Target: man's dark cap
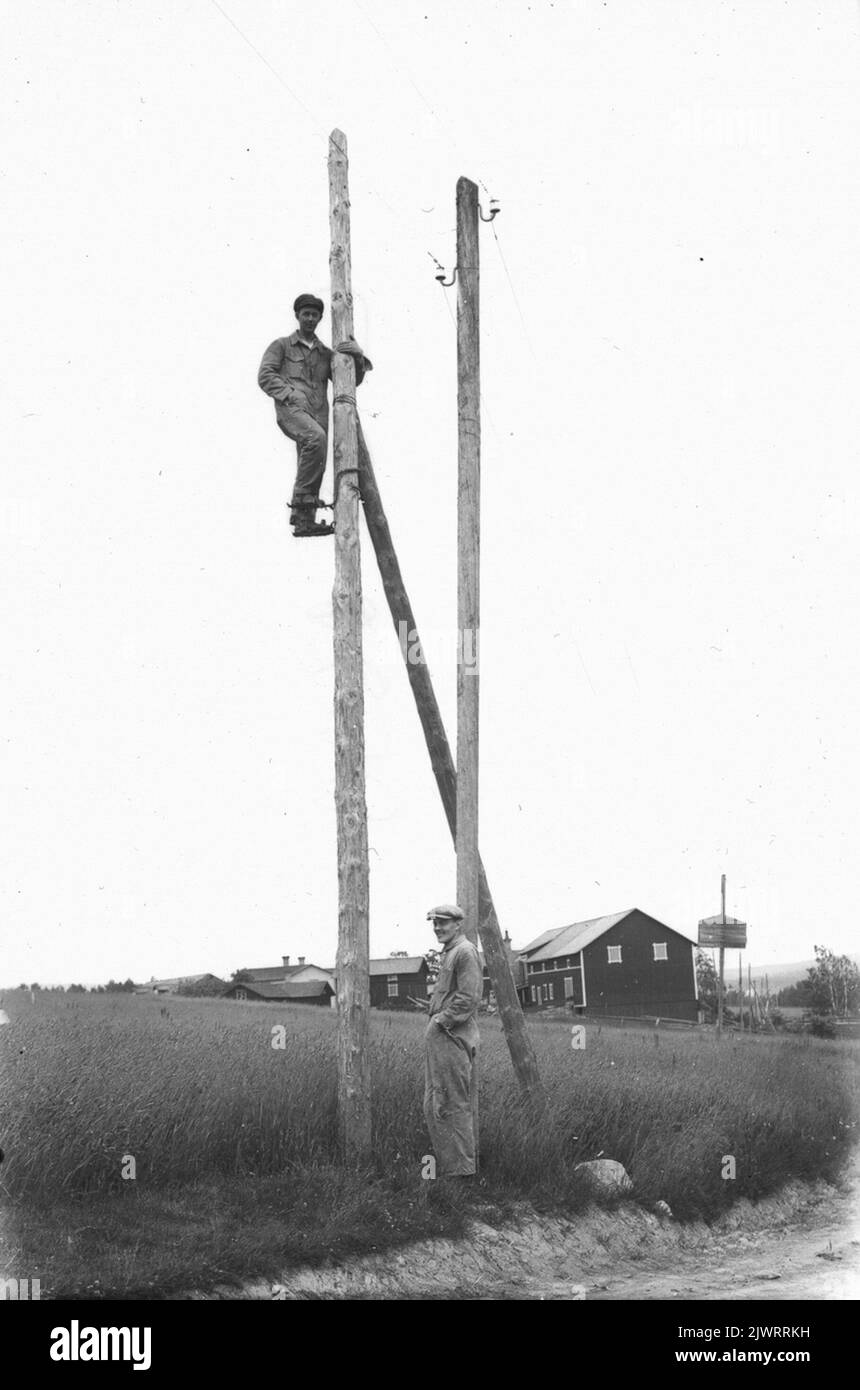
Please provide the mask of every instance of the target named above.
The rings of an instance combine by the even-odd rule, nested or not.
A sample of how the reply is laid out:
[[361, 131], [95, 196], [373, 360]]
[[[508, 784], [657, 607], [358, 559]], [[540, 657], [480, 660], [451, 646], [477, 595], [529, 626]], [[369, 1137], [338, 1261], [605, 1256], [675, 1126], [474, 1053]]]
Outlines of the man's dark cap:
[[324, 312], [324, 304], [321, 299], [311, 294], [301, 294], [296, 299], [293, 306], [294, 311], [297, 315], [302, 308], [313, 308], [317, 309], [321, 316]]
[[464, 920], [465, 915], [462, 908], [458, 905], [454, 904], [444, 904], [431, 909], [427, 914], [427, 918], [431, 920], [437, 920], [460, 921]]

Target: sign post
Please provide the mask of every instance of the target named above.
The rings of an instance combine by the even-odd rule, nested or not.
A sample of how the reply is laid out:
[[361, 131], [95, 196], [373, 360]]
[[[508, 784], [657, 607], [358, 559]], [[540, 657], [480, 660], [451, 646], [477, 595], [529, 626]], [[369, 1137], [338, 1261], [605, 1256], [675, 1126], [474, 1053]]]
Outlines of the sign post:
[[727, 917], [725, 908], [726, 894], [726, 877], [723, 873], [721, 880], [722, 911], [719, 915], [699, 920], [698, 929], [698, 946], [719, 947], [718, 1003], [717, 1014], [717, 1031], [718, 1037], [722, 1035], [724, 986], [725, 949], [745, 949], [747, 944], [747, 924], [735, 918]]

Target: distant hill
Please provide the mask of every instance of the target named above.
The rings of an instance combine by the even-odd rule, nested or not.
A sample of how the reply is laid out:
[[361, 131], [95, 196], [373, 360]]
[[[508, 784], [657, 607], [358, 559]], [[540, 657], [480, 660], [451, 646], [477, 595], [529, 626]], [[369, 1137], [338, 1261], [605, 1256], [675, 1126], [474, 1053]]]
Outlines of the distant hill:
[[[780, 963], [761, 966], [753, 965], [751, 969], [753, 981], [763, 980], [767, 974], [771, 991], [776, 992], [806, 979], [808, 970], [815, 966], [815, 958], [793, 963]], [[726, 979], [731, 983], [731, 973], [727, 960]], [[852, 956], [850, 958], [860, 965], [860, 958]], [[746, 966], [744, 966], [744, 980], [746, 983], [747, 973]]]

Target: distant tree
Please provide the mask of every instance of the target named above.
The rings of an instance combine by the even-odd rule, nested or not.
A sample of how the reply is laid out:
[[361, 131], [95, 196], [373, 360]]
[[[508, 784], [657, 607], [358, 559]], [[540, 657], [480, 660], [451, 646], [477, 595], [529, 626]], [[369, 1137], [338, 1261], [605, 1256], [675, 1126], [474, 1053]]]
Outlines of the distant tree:
[[790, 1007], [813, 1008], [812, 986], [809, 979], [803, 979], [787, 987], [779, 992], [778, 1002], [781, 1007]]
[[696, 953], [696, 978], [700, 1005], [706, 1010], [716, 1012], [717, 1006], [718, 982], [717, 972], [712, 957], [699, 947]]
[[75, 993], [86, 993], [86, 988], [81, 984], [72, 983], [68, 988], [68, 993], [72, 994]]
[[231, 975], [231, 983], [240, 983], [250, 981], [251, 977], [251, 973], [249, 969], [242, 968], [236, 971]]
[[33, 982], [29, 987], [31, 991], [35, 992], [36, 991], [41, 991], [41, 985], [37, 982]]
[[846, 955], [838, 956], [827, 948], [815, 945], [816, 964], [808, 970], [808, 981], [811, 998], [810, 1006], [818, 1015], [844, 1017], [860, 1009], [860, 968]]
[[424, 959], [428, 967], [428, 984], [433, 985], [437, 981], [440, 965], [440, 959], [441, 953], [437, 948], [432, 948], [424, 954]]

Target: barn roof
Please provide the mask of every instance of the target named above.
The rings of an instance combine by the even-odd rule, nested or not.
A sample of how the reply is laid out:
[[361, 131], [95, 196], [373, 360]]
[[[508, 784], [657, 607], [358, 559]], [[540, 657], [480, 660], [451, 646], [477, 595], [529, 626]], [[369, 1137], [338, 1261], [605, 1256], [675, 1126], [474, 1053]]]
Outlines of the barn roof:
[[283, 981], [306, 967], [298, 965], [286, 967], [282, 965], [249, 969], [244, 970], [250, 980], [261, 981]]
[[331, 986], [324, 980], [312, 981], [238, 981], [230, 986], [230, 992], [238, 988], [244, 989], [265, 998], [273, 1000], [308, 997], [316, 997], [331, 991]]
[[[528, 956], [529, 962], [550, 960], [559, 956], [576, 954], [585, 948], [638, 909], [632, 908], [620, 912], [572, 924], [546, 932], [532, 941], [521, 953]], [[675, 934], [691, 940], [673, 928], [666, 928]]]
[[220, 978], [209, 972], [205, 972], [200, 974], [189, 975], [178, 977], [174, 977], [157, 980], [153, 978], [146, 984], [141, 986], [141, 988], [151, 990], [159, 986], [164, 987], [177, 986], [184, 983], [191, 984], [196, 984], [203, 980], [214, 979], [216, 980]]
[[369, 963], [371, 976], [377, 976], [399, 974], [417, 974], [425, 963], [424, 956], [414, 957], [392, 957], [376, 959], [371, 959]]
[[525, 948], [523, 954], [528, 955], [529, 962], [552, 959], [560, 955], [575, 954], [586, 947], [629, 915], [634, 909], [628, 909], [622, 912], [575, 923], [543, 933]]

